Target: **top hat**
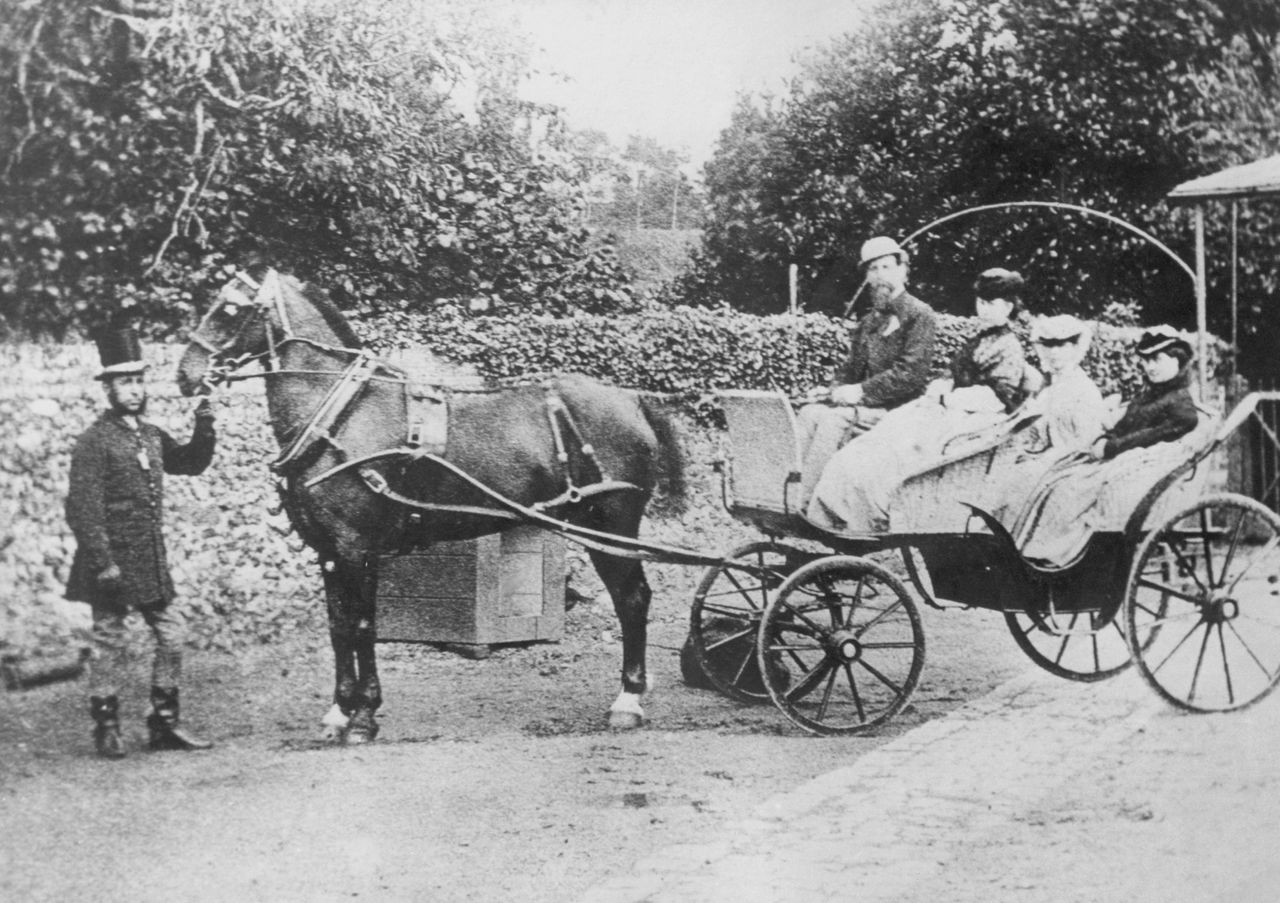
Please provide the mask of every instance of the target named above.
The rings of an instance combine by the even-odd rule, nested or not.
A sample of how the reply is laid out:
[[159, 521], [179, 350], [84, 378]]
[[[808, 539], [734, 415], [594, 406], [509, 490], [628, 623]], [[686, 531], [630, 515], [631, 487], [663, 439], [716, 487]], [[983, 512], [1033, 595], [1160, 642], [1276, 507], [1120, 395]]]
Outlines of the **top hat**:
[[1144, 331], [1137, 344], [1136, 353], [1141, 356], [1147, 357], [1163, 352], [1175, 354], [1180, 353], [1188, 358], [1193, 355], [1193, 349], [1190, 343], [1180, 335], [1170, 326], [1161, 324], [1150, 328]]
[[892, 255], [896, 256], [901, 260], [905, 260], [907, 255], [904, 249], [892, 238], [885, 236], [875, 236], [862, 244], [859, 265], [865, 265], [879, 258]]
[[103, 330], [96, 338], [99, 355], [103, 369], [96, 378], [101, 380], [120, 375], [143, 373], [149, 366], [143, 361], [140, 339], [133, 329]]

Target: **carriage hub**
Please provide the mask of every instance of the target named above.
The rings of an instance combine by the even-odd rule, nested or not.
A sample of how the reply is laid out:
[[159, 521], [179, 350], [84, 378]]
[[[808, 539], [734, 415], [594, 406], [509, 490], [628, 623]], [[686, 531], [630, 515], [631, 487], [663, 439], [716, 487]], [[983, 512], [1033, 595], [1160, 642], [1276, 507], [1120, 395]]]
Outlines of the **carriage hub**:
[[1204, 607], [1203, 614], [1203, 621], [1212, 624], [1221, 624], [1235, 619], [1239, 613], [1239, 603], [1233, 598], [1229, 596], [1218, 596], [1210, 599]]
[[845, 663], [851, 663], [860, 659], [862, 647], [857, 637], [853, 631], [845, 629], [836, 631], [829, 636], [828, 643], [829, 653]]

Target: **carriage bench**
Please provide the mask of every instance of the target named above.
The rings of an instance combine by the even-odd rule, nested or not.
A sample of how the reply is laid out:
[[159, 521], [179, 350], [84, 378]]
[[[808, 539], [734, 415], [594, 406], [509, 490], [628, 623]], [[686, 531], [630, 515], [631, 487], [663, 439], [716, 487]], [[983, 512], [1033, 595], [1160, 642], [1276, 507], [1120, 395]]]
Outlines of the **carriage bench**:
[[464, 541], [438, 542], [421, 551], [398, 556], [383, 556], [379, 563], [378, 608], [378, 638], [380, 642], [415, 642], [445, 645], [471, 657], [486, 658], [492, 645], [541, 641], [559, 641], [563, 632], [566, 540], [537, 528], [522, 526], [504, 532]]

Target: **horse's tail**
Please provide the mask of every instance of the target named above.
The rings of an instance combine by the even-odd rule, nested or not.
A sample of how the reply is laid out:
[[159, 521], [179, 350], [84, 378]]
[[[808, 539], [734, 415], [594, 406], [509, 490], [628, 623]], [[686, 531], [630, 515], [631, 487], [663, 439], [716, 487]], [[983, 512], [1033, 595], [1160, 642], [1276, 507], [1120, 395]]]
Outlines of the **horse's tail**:
[[656, 468], [656, 488], [663, 500], [664, 507], [674, 511], [683, 511], [686, 500], [685, 456], [683, 444], [677, 430], [670, 401], [662, 395], [640, 393], [639, 400], [641, 410], [658, 443], [655, 460]]

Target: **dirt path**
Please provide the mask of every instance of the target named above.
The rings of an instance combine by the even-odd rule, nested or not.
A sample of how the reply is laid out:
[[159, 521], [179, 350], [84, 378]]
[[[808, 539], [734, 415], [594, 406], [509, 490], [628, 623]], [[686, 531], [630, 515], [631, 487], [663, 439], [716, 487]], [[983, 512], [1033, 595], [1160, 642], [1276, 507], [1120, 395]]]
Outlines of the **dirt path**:
[[[560, 644], [500, 650], [481, 662], [418, 646], [381, 646], [386, 703], [379, 742], [364, 748], [318, 748], [312, 737], [330, 691], [330, 660], [317, 634], [234, 657], [210, 653], [191, 657], [186, 704], [191, 720], [219, 741], [206, 755], [134, 753], [122, 763], [106, 763], [91, 756], [81, 685], [71, 683], [6, 695], [0, 702], [0, 786], [5, 816], [0, 838], [0, 898], [8, 900], [123, 899], [270, 900], [403, 899], [560, 901], [630, 867], [650, 851], [692, 841], [728, 821], [745, 818], [765, 798], [842, 765], [1028, 668], [997, 616], [979, 612], [926, 614], [929, 661], [912, 706], [876, 737], [823, 740], [801, 735], [771, 706], [748, 707], [681, 685], [676, 651], [684, 633], [685, 602], [668, 593], [653, 618], [651, 668], [659, 685], [648, 701], [649, 728], [626, 735], [606, 732], [602, 715], [615, 692], [619, 656], [609, 613], [590, 603], [569, 614], [568, 637]], [[137, 686], [125, 714], [133, 748], [142, 744], [143, 687]]]

